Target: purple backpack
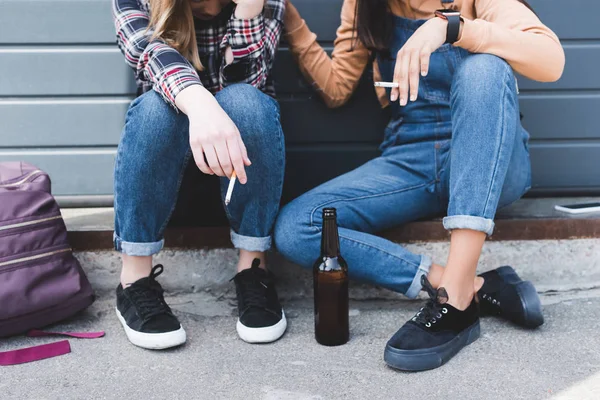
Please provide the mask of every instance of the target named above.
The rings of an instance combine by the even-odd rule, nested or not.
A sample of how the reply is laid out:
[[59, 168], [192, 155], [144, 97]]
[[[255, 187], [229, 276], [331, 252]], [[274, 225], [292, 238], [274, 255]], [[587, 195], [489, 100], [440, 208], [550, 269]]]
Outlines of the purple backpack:
[[91, 286], [80, 265], [73, 255], [68, 241], [66, 228], [56, 201], [50, 193], [51, 183], [48, 175], [30, 164], [18, 162], [1, 162], [0, 167], [0, 338], [22, 333], [54, 323], [69, 317], [91, 305], [95, 299]]

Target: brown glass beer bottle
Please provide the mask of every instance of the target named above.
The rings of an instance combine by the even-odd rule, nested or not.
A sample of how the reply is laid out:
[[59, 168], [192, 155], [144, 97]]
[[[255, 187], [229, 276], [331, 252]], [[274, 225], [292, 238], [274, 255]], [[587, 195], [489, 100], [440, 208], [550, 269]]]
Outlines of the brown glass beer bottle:
[[348, 267], [340, 252], [339, 239], [335, 208], [324, 208], [323, 213], [323, 225], [321, 247], [321, 253], [313, 268], [315, 319], [315, 337], [318, 343], [329, 346], [344, 345], [349, 339], [349, 311], [348, 288]]

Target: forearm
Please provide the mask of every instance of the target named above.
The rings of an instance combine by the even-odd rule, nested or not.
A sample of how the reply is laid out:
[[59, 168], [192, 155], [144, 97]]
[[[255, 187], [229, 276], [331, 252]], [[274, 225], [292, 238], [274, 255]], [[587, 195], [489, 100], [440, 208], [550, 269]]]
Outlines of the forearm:
[[564, 68], [565, 58], [564, 52], [558, 38], [554, 32], [542, 23], [536, 14], [519, 1], [473, 0], [474, 13], [465, 18], [460, 39], [454, 44], [474, 53], [486, 53], [495, 55], [504, 59], [510, 64], [515, 71], [531, 79], [541, 81], [554, 81], [560, 78]]
[[565, 60], [564, 52], [558, 40], [543, 33], [524, 32], [519, 30], [509, 28], [490, 22], [482, 20], [470, 21], [466, 19], [461, 37], [456, 45], [475, 53], [489, 53], [505, 59], [513, 68], [517, 72], [531, 79], [542, 81], [555, 81], [559, 79], [564, 68]]
[[207, 109], [215, 106], [219, 107], [218, 103], [215, 98], [207, 89], [200, 85], [191, 85], [179, 92], [175, 99], [175, 104], [180, 111], [187, 115], [190, 120], [194, 120], [200, 118], [204, 112], [206, 114]]
[[368, 62], [369, 52], [362, 43], [356, 40], [353, 24], [354, 2], [347, 0], [343, 5], [341, 26], [337, 29], [337, 37], [334, 43], [334, 51], [330, 57], [317, 41], [317, 36], [311, 32], [295, 7], [288, 2], [285, 17], [285, 24], [286, 36], [291, 51], [297, 60], [300, 70], [310, 83], [317, 88], [318, 92], [329, 107], [337, 107], [342, 105], [348, 100], [358, 84], [360, 78]]

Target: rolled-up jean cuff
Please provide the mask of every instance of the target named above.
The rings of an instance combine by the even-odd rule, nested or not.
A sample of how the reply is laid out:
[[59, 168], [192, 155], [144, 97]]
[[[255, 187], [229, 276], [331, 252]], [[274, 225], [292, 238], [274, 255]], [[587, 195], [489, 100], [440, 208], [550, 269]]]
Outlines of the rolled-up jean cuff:
[[429, 271], [432, 264], [432, 261], [430, 257], [426, 255], [421, 255], [421, 262], [416, 273], [412, 283], [409, 288], [405, 294], [409, 298], [416, 298], [422, 289], [421, 278], [423, 275], [427, 275]]
[[244, 250], [248, 251], [252, 251], [263, 252], [269, 250], [272, 246], [272, 240], [271, 236], [263, 237], [253, 237], [241, 235], [231, 230], [231, 240], [235, 248]]
[[448, 216], [443, 219], [443, 225], [446, 230], [463, 229], [467, 229], [484, 232], [488, 235], [492, 235], [495, 225], [493, 220], [481, 217], [465, 215], [457, 215], [455, 216]]
[[154, 242], [129, 242], [122, 240], [115, 232], [113, 235], [114, 248], [118, 251], [131, 256], [151, 256], [158, 253], [163, 248], [164, 244], [164, 239]]

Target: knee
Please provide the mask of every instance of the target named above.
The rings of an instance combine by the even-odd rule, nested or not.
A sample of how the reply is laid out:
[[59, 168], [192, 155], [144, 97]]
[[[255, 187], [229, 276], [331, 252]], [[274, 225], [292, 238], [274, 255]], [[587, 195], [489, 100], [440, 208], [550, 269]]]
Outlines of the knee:
[[216, 94], [216, 98], [222, 108], [229, 116], [238, 128], [246, 144], [252, 146], [255, 141], [261, 144], [268, 143], [272, 145], [276, 139], [280, 139], [281, 133], [281, 128], [279, 119], [279, 107], [277, 103], [274, 99], [252, 86], [247, 84], [235, 84], [225, 88]]
[[460, 63], [457, 69], [452, 83], [451, 96], [454, 101], [458, 98], [467, 99], [471, 102], [478, 103], [485, 102], [486, 99], [493, 100], [499, 100], [500, 96], [505, 92], [516, 99], [516, 81], [513, 70], [505, 60], [499, 57], [488, 54], [471, 54]]
[[134, 140], [141, 151], [148, 147], [171, 146], [173, 140], [182, 136], [181, 131], [187, 129], [187, 118], [184, 114], [179, 113], [166, 103], [159, 94], [154, 91], [149, 91], [133, 101], [127, 114], [125, 130], [126, 136], [129, 136], [129, 140]]
[[291, 261], [305, 267], [309, 267], [313, 261], [312, 256], [316, 257], [310, 249], [311, 242], [310, 238], [311, 234], [309, 224], [302, 221], [302, 211], [297, 200], [283, 207], [279, 214], [274, 229], [274, 238], [275, 246], [280, 253], [286, 258]]

